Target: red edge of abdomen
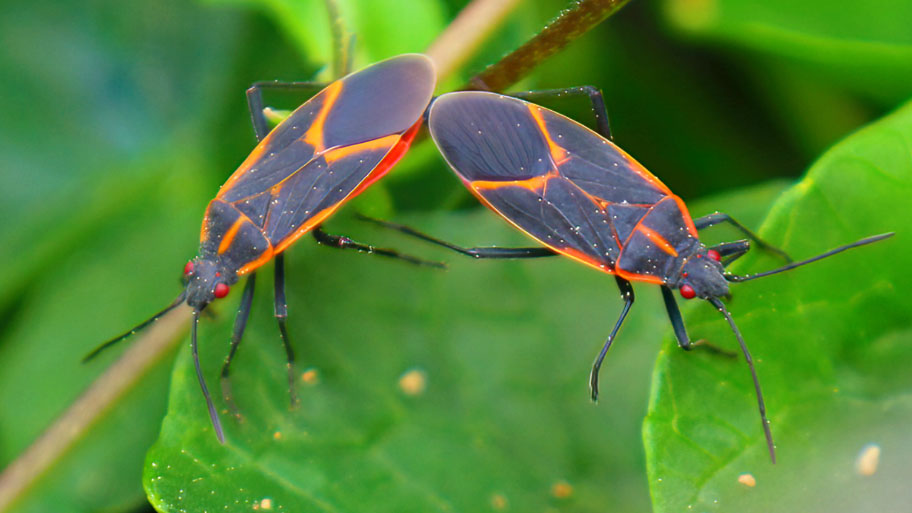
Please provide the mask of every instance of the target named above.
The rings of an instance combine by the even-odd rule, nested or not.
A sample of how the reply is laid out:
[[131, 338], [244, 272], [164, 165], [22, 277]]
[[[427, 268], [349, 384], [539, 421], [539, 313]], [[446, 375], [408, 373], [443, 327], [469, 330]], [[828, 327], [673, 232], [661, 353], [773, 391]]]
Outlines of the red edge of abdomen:
[[353, 198], [384, 176], [406, 153], [421, 127], [423, 123], [423, 119], [419, 119], [414, 125], [401, 135], [400, 139], [396, 144], [352, 193], [347, 199]]

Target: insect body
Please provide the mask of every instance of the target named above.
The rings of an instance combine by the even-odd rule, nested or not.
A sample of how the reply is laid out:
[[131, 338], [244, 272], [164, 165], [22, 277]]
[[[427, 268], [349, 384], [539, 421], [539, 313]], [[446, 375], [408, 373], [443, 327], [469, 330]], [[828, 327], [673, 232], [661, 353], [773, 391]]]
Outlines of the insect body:
[[[292, 353], [285, 326], [285, 308], [282, 252], [307, 232], [313, 232], [319, 242], [370, 251], [376, 248], [356, 244], [351, 239], [324, 234], [318, 226], [339, 207], [385, 174], [402, 157], [422, 124], [422, 116], [430, 100], [435, 82], [433, 63], [425, 56], [413, 54], [391, 58], [333, 82], [301, 106], [267, 135], [258, 129], [259, 144], [221, 188], [206, 210], [201, 231], [199, 254], [185, 266], [186, 288], [170, 306], [136, 328], [100, 346], [87, 359], [185, 301], [194, 311], [191, 343], [199, 381], [205, 396], [214, 428], [220, 441], [224, 439], [219, 420], [201, 372], [197, 352], [196, 333], [200, 312], [212, 301], [226, 296], [230, 288], [243, 276], [249, 276], [242, 300], [230, 353], [222, 373], [224, 378], [244, 328], [251, 304], [255, 271], [270, 260], [276, 259], [276, 314], [289, 361], [289, 384], [293, 395]], [[375, 250], [382, 254], [401, 256], [389, 250]]]
[[[776, 458], [759, 382], [747, 346], [720, 298], [728, 296], [730, 282], [744, 281], [781, 272], [856, 246], [889, 237], [891, 233], [867, 238], [804, 261], [761, 274], [738, 276], [727, 272], [721, 258], [729, 257], [727, 263], [748, 251], [750, 242], [743, 240], [708, 248], [698, 239], [698, 230], [723, 222], [731, 223], [762, 248], [780, 253], [727, 215], [719, 213], [693, 220], [681, 198], [672, 193], [662, 182], [609, 140], [605, 121], [601, 135], [553, 111], [519, 99], [486, 92], [459, 92], [442, 95], [431, 104], [428, 117], [430, 133], [445, 159], [467, 188], [483, 203], [544, 246], [537, 248], [460, 248], [399, 225], [384, 224], [475, 257], [514, 258], [563, 255], [615, 276], [625, 305], [618, 320], [593, 365], [590, 380], [592, 399], [598, 398], [598, 369], [634, 300], [632, 280], [659, 285], [679, 344], [686, 350], [692, 347], [672, 292], [676, 288], [684, 298], [704, 298], [722, 312], [736, 336], [752, 373], [763, 427], [772, 460]], [[593, 105], [603, 105], [599, 93]], [[608, 120], [603, 110], [600, 119]]]

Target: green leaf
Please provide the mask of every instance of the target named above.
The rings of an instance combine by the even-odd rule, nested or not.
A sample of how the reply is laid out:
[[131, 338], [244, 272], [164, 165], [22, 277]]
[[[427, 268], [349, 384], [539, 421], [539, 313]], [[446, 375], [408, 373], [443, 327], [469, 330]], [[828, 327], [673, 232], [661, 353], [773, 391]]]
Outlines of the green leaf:
[[[912, 249], [904, 231], [912, 217], [912, 104], [853, 135], [822, 156], [803, 180], [780, 197], [759, 233], [799, 259], [866, 236], [896, 230], [896, 237], [782, 275], [733, 286], [730, 309], [753, 353], [765, 395], [779, 460], [775, 466], [769, 462], [749, 374], [743, 359], [732, 360], [699, 351], [684, 355], [669, 339], [656, 364], [650, 408], [644, 430], [651, 490], [655, 511], [884, 511], [904, 509], [909, 502], [907, 461], [912, 457], [907, 428], [912, 420], [912, 381], [904, 363], [912, 357], [910, 319], [912, 279], [906, 269]], [[706, 304], [694, 304], [685, 314], [691, 336], [736, 350], [733, 335], [720, 315]], [[857, 455], [867, 444], [877, 444], [882, 451], [880, 468], [874, 476], [859, 476], [854, 467]], [[735, 273], [772, 268], [780, 263], [762, 254], [751, 254], [732, 268]], [[752, 473], [757, 485], [751, 488], [737, 481], [742, 473]]]
[[[355, 69], [397, 54], [423, 51], [444, 26], [446, 20], [440, 2], [436, 0], [336, 0], [345, 32], [354, 35]], [[311, 65], [325, 66], [332, 62], [334, 46], [326, 0], [303, 2], [292, 0], [209, 0], [215, 3], [236, 3], [256, 7], [268, 14], [294, 43], [303, 58]], [[334, 78], [328, 75], [328, 66], [320, 76], [320, 81]]]
[[[117, 3], [93, 10], [73, 3], [51, 16], [27, 2], [12, 2], [5, 10], [0, 29], [7, 52], [0, 53], [0, 68], [17, 70], [0, 83], [0, 108], [13, 122], [0, 125], [0, 151], [4, 159], [0, 171], [0, 189], [11, 191], [0, 206], [0, 247], [12, 249], [0, 252], [0, 265], [6, 274], [0, 285], [0, 309], [7, 308], [37, 275], [92, 235], [96, 226], [142, 195], [142, 188], [159, 179], [162, 167], [148, 166], [150, 157], [161, 155], [184, 137], [199, 144], [199, 134], [193, 132], [221, 101], [225, 86], [221, 81], [236, 41], [230, 34], [238, 29], [237, 16], [191, 9], [182, 2], [166, 2], [154, 6], [128, 7]], [[205, 21], [213, 30], [195, 30]], [[159, 38], [160, 44], [148, 45], [151, 37]]]
[[[199, 216], [177, 208], [187, 190], [177, 185], [176, 190], [160, 185], [147, 187], [142, 197], [133, 197], [133, 204], [113, 210], [112, 215], [94, 225], [94, 236], [56, 260], [56, 264], [29, 281], [27, 293], [19, 297], [15, 309], [9, 313], [1, 335], [0, 355], [5, 365], [0, 377], [0, 439], [4, 440], [0, 456], [4, 465], [20, 455], [111, 361], [115, 354], [106, 354], [84, 366], [79, 360], [101, 341], [124, 330], [153, 313], [177, 293], [177, 280], [163, 280], [161, 276], [179, 276], [181, 262], [193, 252], [195, 227]], [[142, 456], [154, 438], [164, 412], [171, 357], [162, 359], [142, 378], [139, 385], [128, 391], [94, 422], [86, 436], [76, 441], [16, 503], [16, 511], [49, 511], [69, 503], [69, 511], [96, 511], [107, 508], [130, 508], [142, 499], [140, 481]], [[184, 243], [175, 243], [175, 226], [185, 226], [178, 229]], [[178, 162], [171, 153], [167, 164]], [[195, 169], [187, 161], [182, 169]]]
[[[7, 193], [0, 208], [0, 266], [5, 271], [0, 282], [0, 405], [0, 467], [15, 461], [102, 371], [114, 355], [105, 355], [89, 365], [80, 365], [80, 358], [97, 344], [151, 314], [176, 295], [180, 267], [193, 250], [203, 200], [198, 194], [209, 159], [200, 158], [207, 134], [196, 131], [223, 101], [225, 72], [234, 54], [239, 17], [232, 13], [206, 11], [183, 2], [140, 4], [101, 2], [92, 4], [58, 3], [51, 11], [34, 2], [7, 2], [0, 23], [4, 52], [0, 52], [0, 68], [14, 70], [0, 84], [0, 109], [11, 122], [0, 125], [0, 187]], [[93, 423], [88, 432], [79, 439], [20, 495], [13, 507], [18, 512], [73, 511], [128, 511], [144, 500], [140, 465], [164, 415], [171, 358], [162, 358]], [[202, 23], [212, 30], [198, 30]]]
[[816, 73], [826, 81], [836, 83], [889, 106], [895, 105], [912, 94], [912, 32], [908, 28], [908, 20], [912, 18], [912, 3], [889, 0], [877, 0], [851, 6], [842, 3], [819, 0], [796, 2], [781, 0], [758, 2], [750, 0], [666, 0], [664, 9], [666, 17], [673, 25], [698, 37], [734, 45], [799, 66], [806, 72]]
[[[222, 447], [215, 440], [186, 347], [175, 366], [168, 411], [159, 440], [149, 452], [144, 480], [151, 501], [159, 511], [248, 511], [258, 501], [269, 499], [274, 510], [409, 511], [488, 511], [506, 503], [514, 511], [554, 508], [561, 511], [592, 511], [610, 504], [615, 511], [642, 511], [648, 508], [639, 432], [657, 340], [668, 325], [656, 289], [639, 287], [636, 306], [602, 370], [602, 400], [597, 407], [588, 400], [587, 375], [593, 358], [620, 310], [614, 279], [566, 259], [502, 262], [465, 260], [394, 235], [369, 241], [452, 262], [449, 272], [414, 267], [381, 258], [318, 247], [302, 240], [288, 252], [289, 327], [298, 356], [299, 375], [313, 370], [319, 383], [298, 385], [299, 407], [289, 412], [283, 354], [272, 315], [270, 271], [260, 277], [251, 321], [235, 362], [232, 383], [245, 421], [239, 423], [226, 413], [226, 403], [216, 396], [229, 443]], [[466, 214], [427, 214], [412, 220], [416, 226], [466, 244], [524, 245], [529, 241], [488, 211]], [[225, 355], [238, 293], [220, 307], [219, 321], [201, 323], [201, 359], [211, 389], [218, 390], [218, 369]], [[759, 218], [782, 185], [771, 184], [695, 207], [705, 213], [712, 206], [729, 209], [748, 221]], [[365, 225], [348, 221], [335, 216], [328, 230], [362, 239], [384, 235]], [[397, 382], [412, 369], [426, 376], [426, 392], [412, 396], [405, 394]], [[563, 481], [573, 486], [570, 498], [557, 499], [552, 488]]]
[[[651, 349], [631, 343], [618, 351], [618, 362], [604, 386], [613, 389], [635, 388], [596, 409], [588, 400], [586, 378], [591, 359], [618, 308], [614, 282], [570, 261], [482, 262], [457, 259], [448, 272], [414, 267], [386, 259], [314, 246], [304, 239], [289, 252], [289, 328], [298, 355], [299, 375], [313, 369], [319, 380], [315, 385], [299, 384], [300, 406], [289, 412], [283, 354], [271, 312], [271, 271], [263, 271], [250, 323], [236, 361], [233, 384], [244, 421], [239, 423], [224, 413], [225, 403], [216, 396], [229, 442], [221, 447], [213, 435], [188, 351], [181, 352], [175, 368], [168, 411], [159, 440], [148, 455], [144, 481], [151, 503], [161, 511], [249, 511], [252, 505], [269, 498], [274, 510], [485, 511], [503, 502], [518, 510], [551, 505], [572, 511], [610, 502], [634, 511], [646, 507], [639, 450], [636, 419], [643, 414]], [[421, 228], [466, 241], [512, 243], [523, 238], [487, 211], [422, 217]], [[238, 292], [221, 308], [218, 323], [202, 322], [200, 343], [204, 368], [213, 389], [227, 346]], [[659, 312], [646, 306], [635, 315], [642, 321], [627, 332], [631, 340], [657, 338], [650, 325]], [[411, 370], [419, 370], [426, 378], [425, 392], [408, 396], [397, 382]], [[364, 239], [359, 233], [379, 233], [365, 225], [334, 218], [327, 230]], [[564, 480], [575, 490], [570, 499], [554, 499], [551, 488]], [[427, 246], [406, 245], [405, 249], [427, 255]], [[388, 234], [396, 248], [408, 241]], [[602, 482], [624, 483], [609, 491]], [[434, 250], [431, 258], [451, 255]]]

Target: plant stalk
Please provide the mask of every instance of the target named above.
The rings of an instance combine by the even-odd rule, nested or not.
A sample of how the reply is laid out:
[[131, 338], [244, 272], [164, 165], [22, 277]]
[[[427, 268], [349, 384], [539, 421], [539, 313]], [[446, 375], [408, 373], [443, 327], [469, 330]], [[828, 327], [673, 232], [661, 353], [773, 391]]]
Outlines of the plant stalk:
[[506, 17], [516, 8], [521, 0], [472, 0], [430, 45], [425, 52], [435, 63], [440, 82], [459, 69], [503, 22]]
[[563, 11], [538, 34], [514, 51], [472, 78], [467, 87], [471, 89], [501, 92], [517, 82], [543, 61], [558, 52], [571, 42], [587, 32], [623, 7], [630, 0], [580, 0], [572, 7]]
[[27, 449], [0, 474], [0, 512], [12, 511], [15, 502], [53, 465], [68, 452], [99, 418], [106, 411], [148, 372], [154, 364], [172, 349], [187, 324], [192, 309], [184, 305], [166, 314], [137, 338], [118, 360], [101, 375]]

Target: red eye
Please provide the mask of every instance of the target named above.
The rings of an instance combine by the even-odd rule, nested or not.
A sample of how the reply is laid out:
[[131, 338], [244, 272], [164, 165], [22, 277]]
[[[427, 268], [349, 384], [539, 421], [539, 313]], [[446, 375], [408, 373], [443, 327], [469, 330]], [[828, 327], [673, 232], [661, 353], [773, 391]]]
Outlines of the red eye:
[[721, 260], [721, 255], [715, 250], [711, 249], [707, 251], [707, 256], [712, 259], [718, 262], [722, 261]]
[[183, 270], [184, 276], [188, 276], [188, 277], [192, 274], [194, 269], [194, 265], [192, 261], [188, 261]]
[[230, 288], [226, 284], [222, 283], [218, 283], [215, 288], [214, 294], [216, 298], [223, 298], [229, 294]]
[[680, 287], [680, 293], [683, 298], [688, 299], [693, 299], [696, 295], [695, 291], [689, 284], [685, 284]]

